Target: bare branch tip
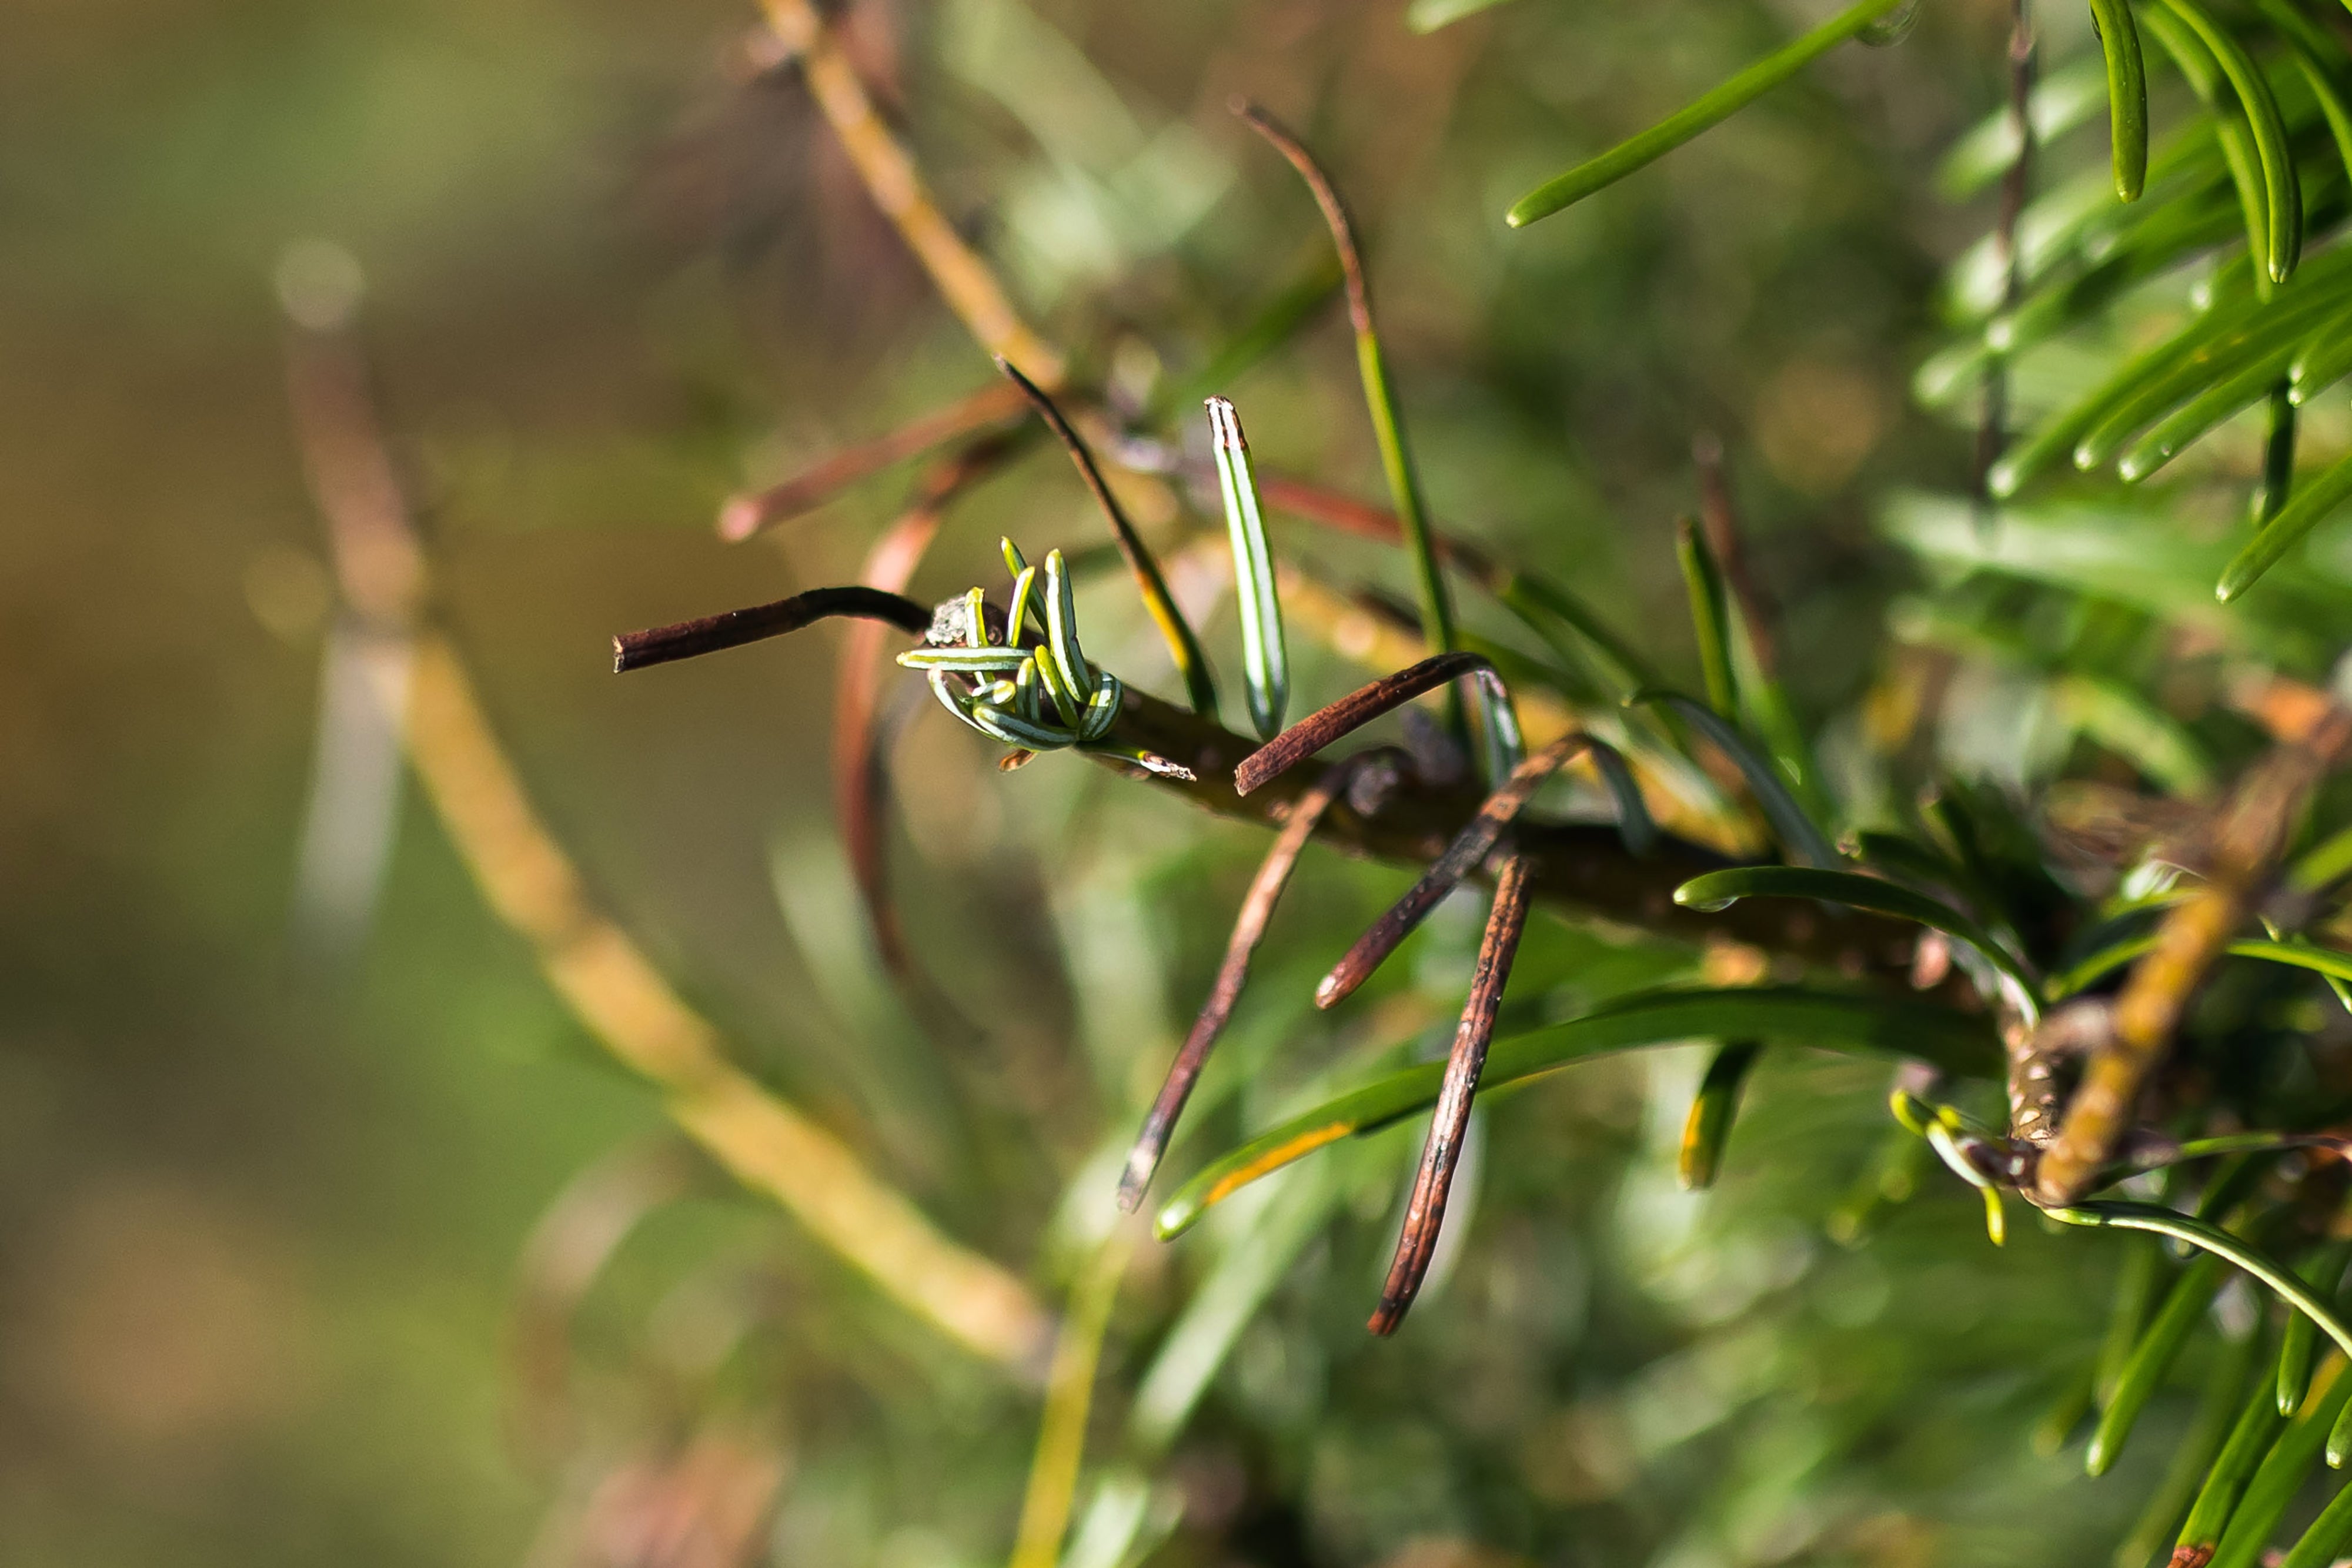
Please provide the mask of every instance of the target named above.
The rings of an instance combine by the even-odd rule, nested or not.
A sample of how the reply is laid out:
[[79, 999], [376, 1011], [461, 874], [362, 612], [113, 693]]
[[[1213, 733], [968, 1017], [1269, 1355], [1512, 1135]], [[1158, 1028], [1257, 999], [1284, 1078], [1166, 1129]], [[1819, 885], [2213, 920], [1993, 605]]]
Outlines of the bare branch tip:
[[722, 540], [729, 543], [742, 543], [760, 530], [763, 520], [762, 510], [758, 497], [748, 493], [731, 497], [722, 505], [716, 520], [716, 531]]

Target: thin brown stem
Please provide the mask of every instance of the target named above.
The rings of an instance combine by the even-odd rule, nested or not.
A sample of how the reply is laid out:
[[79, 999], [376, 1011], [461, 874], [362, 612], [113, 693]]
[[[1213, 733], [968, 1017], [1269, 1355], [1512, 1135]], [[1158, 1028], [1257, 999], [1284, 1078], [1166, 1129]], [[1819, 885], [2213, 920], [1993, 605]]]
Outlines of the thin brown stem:
[[876, 473], [972, 433], [1009, 421], [1024, 406], [1019, 389], [998, 382], [884, 434], [838, 450], [779, 485], [730, 497], [722, 507], [716, 526], [721, 538], [733, 542], [747, 539], [761, 530], [804, 514], [847, 486]]
[[1366, 931], [1318, 984], [1314, 998], [1317, 1007], [1328, 1009], [1356, 991], [1460, 881], [1483, 863], [1529, 800], [1561, 766], [1592, 744], [1590, 736], [1572, 730], [1524, 759], [1501, 788], [1497, 789], [1417, 883]]
[[380, 903], [400, 821], [403, 766], [398, 736], [413, 659], [415, 622], [421, 610], [427, 582], [403, 475], [381, 427], [372, 372], [355, 322], [362, 286], [356, 262], [345, 254], [322, 246], [292, 249], [280, 263], [278, 284], [287, 320], [288, 390], [309, 481], [322, 515], [338, 580], [345, 585], [344, 610], [328, 630], [321, 663], [310, 787], [303, 814], [294, 889], [296, 932], [312, 956], [347, 956], [356, 950]]
[[931, 612], [901, 596], [858, 585], [816, 589], [780, 601], [677, 623], [616, 635], [613, 640], [615, 673], [624, 673], [735, 647], [794, 632], [827, 617], [852, 617], [880, 621], [919, 637], [930, 629]]
[[1412, 666], [1373, 682], [1320, 709], [1279, 734], [1243, 761], [1234, 775], [1237, 792], [1245, 797], [1304, 759], [1374, 719], [1409, 701], [1463, 676], [1482, 673], [1493, 678], [1493, 664], [1482, 655], [1469, 653], [1438, 653]]
[[1216, 711], [1215, 696], [1204, 654], [1168, 588], [1157, 562], [1104, 478], [1090, 450], [1048, 393], [1008, 361], [999, 357], [998, 366], [1034, 406], [1065, 448], [1108, 522], [1149, 613], [1160, 632], [1195, 711], [1213, 717]]
[[1246, 983], [1252, 959], [1299, 857], [1333, 803], [1347, 789], [1362, 758], [1332, 765], [1290, 805], [1288, 815], [1259, 868], [1237, 915], [1223, 958], [1210, 994], [1177, 1056], [1147, 1116], [1127, 1163], [1118, 1191], [1119, 1207], [1130, 1212], [1139, 1205], [1155, 1173], [1187, 1101]]
[[1449, 1058], [1391, 1266], [1368, 1328], [1378, 1336], [1395, 1333], [1423, 1284], [1434, 1253], [1475, 1092], [1529, 908], [1528, 862], [1514, 852], [1503, 860], [1473, 980]]

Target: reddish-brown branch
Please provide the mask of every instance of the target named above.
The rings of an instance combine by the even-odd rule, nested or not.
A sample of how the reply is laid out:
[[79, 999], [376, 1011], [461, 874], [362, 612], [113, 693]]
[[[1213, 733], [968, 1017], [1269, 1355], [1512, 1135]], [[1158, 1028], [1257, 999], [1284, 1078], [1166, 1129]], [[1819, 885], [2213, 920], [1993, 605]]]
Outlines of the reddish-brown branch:
[[[1858, 977], [1867, 975], [1906, 988], [1919, 929], [1908, 922], [1856, 913], [1829, 919], [1807, 901], [1743, 900], [1720, 912], [1697, 912], [1673, 903], [1673, 888], [1697, 875], [1735, 862], [1719, 852], [1665, 833], [1647, 857], [1632, 854], [1612, 825], [1534, 821], [1522, 818], [1512, 836], [1530, 864], [1534, 896], [1549, 905], [1692, 943], [1730, 940]], [[1254, 742], [1130, 686], [1114, 739], [1181, 762], [1198, 776], [1191, 783], [1160, 779], [1153, 781], [1213, 813], [1275, 828], [1313, 777], [1299, 769], [1265, 781], [1245, 797], [1235, 787], [1236, 766], [1258, 748]], [[1468, 783], [1442, 785], [1406, 776], [1369, 815], [1343, 801], [1328, 811], [1318, 838], [1351, 854], [1419, 868], [1439, 856], [1484, 802], [1483, 793]], [[1935, 993], [1970, 1009], [1978, 1006], [1958, 969]], [[1135, 778], [1150, 777], [1129, 764], [1105, 757], [1097, 760]]]
[[1513, 852], [1502, 863], [1472, 984], [1449, 1058], [1401, 1234], [1381, 1299], [1367, 1326], [1375, 1335], [1393, 1334], [1417, 1295], [1433, 1256], [1476, 1089], [1493, 1034], [1499, 1008], [1528, 914], [1528, 866], [1523, 858]]
[[920, 417], [886, 434], [837, 450], [793, 476], [767, 489], [731, 497], [720, 509], [717, 528], [721, 538], [736, 542], [811, 510], [856, 481], [971, 434], [1010, 421], [1024, 405], [1018, 389], [1000, 382]]
[[1318, 1008], [1330, 1009], [1357, 990], [1462, 879], [1483, 863], [1529, 800], [1559, 768], [1591, 743], [1582, 732], [1569, 732], [1523, 760], [1412, 887], [1366, 931], [1318, 984], [1314, 1000]]
[[1301, 852], [1336, 800], [1345, 790], [1361, 758], [1351, 758], [1328, 768], [1290, 807], [1289, 815], [1260, 866], [1239, 911], [1213, 986], [1147, 1116], [1125, 1167], [1118, 1196], [1121, 1209], [1132, 1212], [1148, 1188], [1186, 1103], [1244, 987], [1253, 957]]

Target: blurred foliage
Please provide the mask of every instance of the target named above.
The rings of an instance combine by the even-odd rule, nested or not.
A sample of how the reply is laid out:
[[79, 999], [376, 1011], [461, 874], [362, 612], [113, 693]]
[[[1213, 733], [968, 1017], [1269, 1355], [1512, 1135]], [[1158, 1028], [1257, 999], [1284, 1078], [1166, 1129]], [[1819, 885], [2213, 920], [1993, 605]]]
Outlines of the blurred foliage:
[[[992, 372], [877, 214], [793, 74], [747, 63], [748, 7], [30, 2], [0, 59], [0, 1560], [44, 1563], [478, 1562], [964, 1565], [1007, 1553], [1039, 1423], [1037, 1396], [942, 1342], [693, 1153], [554, 1001], [412, 791], [363, 932], [289, 914], [335, 590], [289, 430], [270, 274], [289, 242], [325, 234], [362, 259], [388, 411], [423, 503], [439, 601], [530, 789], [597, 891], [767, 1084], [823, 1119], [950, 1233], [1062, 1300], [1108, 1231], [1118, 1162], [1216, 961], [1264, 837], [1061, 757], [1003, 775], [988, 745], [927, 711], [894, 745], [896, 885], [911, 945], [976, 1029], [917, 1021], [876, 965], [827, 799], [825, 633], [655, 678], [605, 674], [609, 632], [849, 580], [908, 488], [893, 471], [747, 546], [709, 531], [720, 500], [987, 384]], [[1404, 5], [857, 0], [843, 31], [950, 211], [1115, 408], [1143, 409], [1327, 254], [1312, 204], [1223, 106], [1245, 92], [1309, 136], [1354, 204], [1432, 511], [1496, 557], [1565, 582], [1685, 689], [1702, 686], [1672, 523], [1699, 504], [1693, 438], [1721, 438], [1752, 565], [1775, 605], [1780, 674], [1845, 829], [1915, 825], [1919, 785], [1951, 774], [2042, 825], [2203, 800], [2263, 745], [2228, 692], [2249, 674], [2326, 682], [2352, 592], [2340, 532], [2222, 610], [2210, 586], [2242, 538], [2262, 432], [2241, 419], [2152, 485], [2046, 479], [1989, 528], [1969, 497], [1991, 190], [1944, 163], [2007, 91], [2005, 4], [1927, 0], [1899, 47], [1847, 49], [1635, 177], [1522, 233], [1498, 215], [1534, 183], [1658, 120], [1828, 13], [1801, 4]], [[1796, 1050], [1762, 1059], [1709, 1191], [1676, 1188], [1676, 1145], [1708, 1053], [1696, 1043], [1577, 1065], [1480, 1110], [1430, 1288], [1400, 1338], [1363, 1335], [1415, 1150], [1401, 1128], [1336, 1145], [1138, 1252], [1110, 1314], [1070, 1562], [1191, 1564], [2084, 1563], [2114, 1550], [2258, 1308], [2233, 1286], [2105, 1478], [2033, 1446], [2097, 1354], [2128, 1240], [2012, 1219], [1996, 1252], [1979, 1202], [1886, 1122], [1885, 1068]], [[1479, 937], [1475, 908], [1450, 901], [1358, 999], [1318, 1014], [1313, 980], [1407, 878], [1311, 848], [1171, 1160], [1173, 1174], [1391, 1067], [1443, 1055]], [[2352, 1029], [2315, 979], [2227, 967], [2193, 1030], [2229, 1106], [2298, 1126], [2342, 1094]], [[1382, 491], [1344, 319], [1331, 310], [1231, 384], [1261, 463], [1366, 497]], [[2230, 287], [2240, 235], [2212, 232], [2015, 362], [2012, 399], [2029, 430]], [[927, 601], [999, 578], [992, 541], [1091, 546], [1102, 525], [1042, 444], [960, 504], [910, 591]], [[1538, 918], [1508, 998], [1523, 1026], [1711, 972], [1725, 955]], [[1179, 686], [1118, 575], [1080, 588], [1092, 652], [1144, 689]], [[1363, 624], [1292, 632], [1297, 711], [1358, 684]], [[1285, 551], [1322, 579], [1412, 593], [1394, 552], [1297, 528]], [[2038, 156], [2037, 192], [2109, 178], [2095, 97]], [[2038, 16], [2047, 91], [2098, 59], [2085, 11]], [[1167, 489], [1138, 521], [1168, 544], [1215, 516]], [[2150, 42], [2159, 141], [2195, 104]], [[2341, 455], [2341, 392], [2303, 411], [2306, 451]], [[1229, 604], [1203, 621], [1212, 663], [1241, 667]], [[2299, 160], [2329, 153], [2312, 103], [2293, 99]], [[2342, 210], [2313, 175], [2312, 259]], [[1471, 631], [1510, 643], [1509, 622], [1465, 595]]]

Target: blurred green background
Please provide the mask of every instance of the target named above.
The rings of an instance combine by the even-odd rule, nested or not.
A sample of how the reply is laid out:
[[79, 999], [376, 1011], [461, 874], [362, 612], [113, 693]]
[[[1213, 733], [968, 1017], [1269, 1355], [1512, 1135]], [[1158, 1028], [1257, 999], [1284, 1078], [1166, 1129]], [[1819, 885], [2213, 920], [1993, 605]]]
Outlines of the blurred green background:
[[[900, 891], [920, 950], [988, 1026], [978, 1045], [923, 1039], [871, 970], [827, 810], [824, 636], [615, 682], [609, 634], [847, 579], [907, 486], [887, 474], [768, 541], [722, 547], [709, 524], [720, 498], [986, 382], [992, 372], [877, 217], [792, 77], [745, 69], [746, 5], [16, 0], [0, 12], [0, 1562], [44, 1564], [761, 1561], [937, 1568], [1003, 1558], [1036, 1407], [864, 1289], [773, 1210], [689, 1165], [688, 1195], [633, 1234], [578, 1314], [569, 1438], [522, 1433], [510, 1345], [524, 1240], [566, 1183], [612, 1152], [662, 1147], [658, 1108], [565, 1017], [409, 789], [374, 919], [355, 944], [302, 925], [293, 894], [332, 585], [288, 422], [272, 268], [289, 242], [324, 235], [360, 258], [385, 398], [432, 533], [440, 606], [535, 797], [603, 896], [762, 1078], [826, 1118], [952, 1232], [1059, 1294], [1055, 1213], [1099, 1151], [1121, 1145], [1202, 989], [1260, 840], [1059, 758], [1001, 777], [978, 742], [929, 713], [901, 743]], [[1670, 549], [1697, 431], [1722, 434], [1808, 714], [1842, 711], [1870, 680], [1890, 568], [1868, 522], [1886, 482], [1956, 486], [1967, 446], [1906, 410], [1937, 271], [1987, 220], [1938, 200], [1928, 174], [1948, 139], [1999, 100], [2005, 5], [1933, 0], [1900, 47], [1842, 51], [1760, 109], [1563, 219], [1512, 235], [1497, 214], [1527, 184], [1656, 118], [1826, 10], [1792, 0], [1517, 5], [1422, 37], [1393, 4], [857, 0], [850, 36], [941, 193], [1045, 329], [1118, 385], [1192, 367], [1320, 252], [1304, 193], [1223, 110], [1243, 90], [1307, 131], [1354, 199], [1433, 504], [1454, 527], [1568, 580], [1674, 670], [1692, 668]], [[1695, 1048], [1585, 1069], [1498, 1112], [1456, 1270], [1393, 1345], [1360, 1334], [1405, 1145], [1352, 1154], [1351, 1197], [1244, 1338], [1170, 1470], [1188, 1505], [1171, 1563], [2075, 1562], [2147, 1478], [2068, 1503], [2015, 1437], [2095, 1312], [2043, 1237], [1986, 1254], [1967, 1195], [1943, 1191], [1864, 1252], [1828, 1248], [1819, 1223], [1869, 1153], [1882, 1079], [1872, 1071], [1776, 1058], [1715, 1195], [1675, 1194], [1670, 1155]], [[1382, 1025], [1449, 1014], [1476, 936], [1471, 915], [1435, 922], [1387, 987], [1330, 1021], [1304, 1013], [1307, 983], [1402, 878], [1322, 856], [1277, 924], [1234, 1051], [1267, 1075], [1177, 1166], [1268, 1118], [1311, 1072], [1350, 1077]], [[1343, 321], [1333, 312], [1234, 387], [1262, 461], [1380, 495]], [[960, 512], [916, 583], [925, 599], [987, 580], [998, 530], [1038, 551], [1101, 536], [1059, 457], [1037, 452]], [[740, 1551], [629, 1544], [627, 1486], [713, 1432], [759, 1518]], [[1687, 971], [1692, 956], [1544, 927], [1513, 989], [1588, 998]], [[1209, 1253], [1192, 1240], [1145, 1260], [1116, 1321], [1105, 1387], [1131, 1377]], [[1170, 674], [1114, 583], [1088, 591], [1114, 667], [1165, 694]], [[1331, 571], [1403, 585], [1394, 561], [1309, 539]], [[1319, 702], [1358, 677], [1336, 653], [1306, 651], [1301, 690]], [[2053, 14], [2047, 47], [2079, 56], [2084, 22]], [[1216, 617], [1211, 656], [1237, 668], [1230, 615]]]

